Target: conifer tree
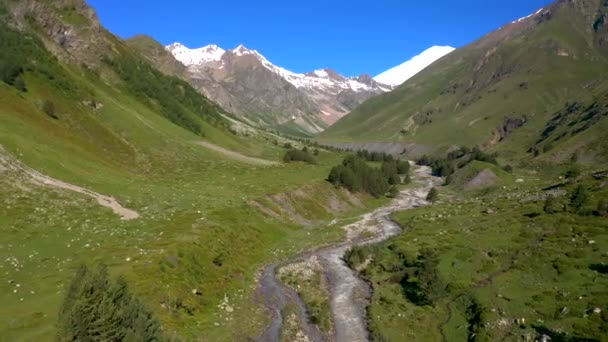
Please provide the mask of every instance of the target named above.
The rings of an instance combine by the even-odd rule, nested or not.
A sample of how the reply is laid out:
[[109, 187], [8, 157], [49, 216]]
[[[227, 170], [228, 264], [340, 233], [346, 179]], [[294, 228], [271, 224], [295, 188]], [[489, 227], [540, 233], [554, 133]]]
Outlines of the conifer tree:
[[575, 212], [580, 212], [587, 203], [588, 201], [588, 197], [586, 189], [581, 185], [579, 185], [572, 193], [570, 197], [570, 207], [574, 209]]
[[426, 200], [432, 203], [434, 203], [437, 201], [439, 194], [438, 190], [434, 187], [429, 191], [429, 192], [427, 195]]
[[69, 287], [59, 314], [57, 340], [62, 341], [137, 341], [148, 342], [159, 341], [163, 339], [159, 324], [150, 312], [136, 299], [129, 293], [127, 284], [123, 277], [114, 282], [109, 278], [107, 268], [102, 265], [92, 272], [83, 266], [79, 269]]

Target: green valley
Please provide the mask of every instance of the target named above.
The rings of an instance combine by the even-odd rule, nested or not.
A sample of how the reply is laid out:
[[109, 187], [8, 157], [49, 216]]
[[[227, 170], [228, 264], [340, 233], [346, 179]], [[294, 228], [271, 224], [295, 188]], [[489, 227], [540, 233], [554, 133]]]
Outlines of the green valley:
[[[86, 16], [89, 7], [77, 1], [52, 2], [32, 1], [28, 4], [4, 1], [3, 17], [1, 48], [3, 81], [0, 85], [0, 202], [2, 297], [0, 332], [3, 340], [54, 340], [57, 317], [67, 287], [80, 265], [107, 264], [111, 277], [123, 275], [134, 293], [159, 320], [166, 335], [187, 339], [204, 334], [211, 340], [238, 339], [256, 336], [265, 320], [264, 310], [255, 304], [250, 292], [258, 269], [265, 264], [317, 244], [341, 238], [339, 229], [325, 227], [337, 216], [352, 215], [380, 202], [368, 196], [353, 196], [322, 181], [341, 155], [321, 150], [314, 165], [282, 163], [285, 138], [256, 130], [252, 136], [239, 135], [222, 109], [194, 91], [187, 83], [160, 73], [107, 31], [92, 31], [96, 18]], [[24, 168], [114, 199], [140, 217], [126, 221], [90, 197], [35, 179]], [[83, 51], [56, 43], [45, 29], [61, 17], [73, 30], [75, 45], [89, 39], [100, 44], [87, 51], [90, 64], [73, 63], [74, 56]], [[46, 14], [38, 22], [34, 16], [8, 18], [6, 14], [28, 5]], [[231, 308], [217, 309], [222, 302]], [[59, 49], [56, 57], [48, 49]], [[18, 22], [23, 31], [12, 28]], [[70, 13], [68, 22], [62, 10]]]
[[227, 52], [214, 45], [192, 50], [178, 43], [166, 47], [147, 34], [124, 40], [103, 27], [94, 9], [82, 0], [0, 0], [0, 325], [0, 341], [601, 341], [608, 337], [608, 135], [608, 3], [603, 0], [559, 0], [437, 60], [399, 86], [381, 84], [368, 75], [347, 78], [328, 68], [299, 75], [273, 64], [255, 50], [241, 46]]

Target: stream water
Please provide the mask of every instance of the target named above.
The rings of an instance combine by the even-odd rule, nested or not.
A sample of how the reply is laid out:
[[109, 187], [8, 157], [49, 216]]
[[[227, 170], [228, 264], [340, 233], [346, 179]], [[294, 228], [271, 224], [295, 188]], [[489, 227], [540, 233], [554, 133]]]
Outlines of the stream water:
[[[442, 179], [432, 176], [429, 167], [415, 167], [411, 178], [417, 186], [404, 190], [388, 205], [361, 216], [359, 220], [344, 227], [347, 236], [343, 242], [324, 248], [303, 253], [284, 263], [270, 265], [265, 268], [260, 279], [257, 294], [259, 299], [266, 307], [271, 314], [271, 322], [258, 341], [279, 341], [283, 322], [282, 311], [287, 305], [292, 304], [298, 308], [300, 328], [309, 341], [322, 341], [326, 340], [344, 342], [368, 341], [366, 310], [370, 293], [369, 285], [357, 276], [359, 275], [347, 266], [343, 259], [345, 252], [354, 246], [379, 243], [400, 233], [402, 229], [390, 219], [390, 215], [395, 212], [427, 205], [425, 198], [431, 188], [442, 183]], [[311, 257], [316, 255], [320, 260], [329, 285], [334, 332], [333, 336], [324, 337], [308, 319], [305, 305], [294, 290], [283, 285], [277, 278], [275, 272], [277, 268]], [[360, 237], [363, 232], [373, 232], [373, 237], [364, 239]]]

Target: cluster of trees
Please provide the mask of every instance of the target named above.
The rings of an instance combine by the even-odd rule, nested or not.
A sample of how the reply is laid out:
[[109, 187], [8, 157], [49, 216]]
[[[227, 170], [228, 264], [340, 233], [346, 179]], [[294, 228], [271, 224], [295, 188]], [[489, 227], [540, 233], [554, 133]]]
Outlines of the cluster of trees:
[[10, 27], [5, 23], [0, 23], [0, 81], [5, 83], [21, 91], [28, 91], [23, 77], [25, 72], [35, 70], [40, 71], [46, 74], [54, 74], [53, 70], [49, 73], [49, 69], [56, 68], [56, 59], [46, 49], [41, 41], [36, 37], [23, 32], [18, 31]]
[[439, 254], [433, 249], [427, 248], [420, 250], [416, 260], [406, 261], [407, 268], [404, 277], [401, 282], [407, 297], [411, 302], [417, 305], [434, 305], [440, 298], [446, 294], [446, 287], [440, 276], [438, 268], [439, 258]]
[[300, 161], [305, 162], [309, 164], [315, 164], [317, 163], [314, 157], [309, 153], [307, 148], [300, 150], [292, 148], [285, 153], [285, 154], [283, 158], [283, 161], [287, 163], [296, 161]]
[[[444, 157], [435, 157], [424, 155], [417, 160], [417, 164], [431, 167], [433, 175], [441, 177], [447, 177], [446, 184], [450, 183], [450, 177], [457, 170], [464, 167], [475, 160], [490, 163], [497, 165], [496, 154], [490, 154], [483, 151], [477, 147], [471, 148], [464, 146], [456, 150], [450, 152]], [[512, 172], [512, 167], [509, 165], [505, 166], [505, 171]]]
[[[373, 167], [368, 164], [365, 159], [355, 155], [348, 155], [343, 161], [341, 165], [334, 166], [331, 170], [327, 180], [337, 186], [342, 186], [353, 192], [366, 192], [375, 197], [383, 196], [389, 192], [391, 196], [396, 196], [396, 190], [395, 185], [405, 182], [409, 182], [409, 163], [406, 161], [395, 160], [392, 156], [386, 160], [382, 162], [380, 168]], [[405, 176], [403, 181], [401, 175]]]
[[23, 76], [28, 59], [26, 53], [30, 48], [28, 45], [32, 42], [24, 42], [23, 37], [3, 23], [4, 24], [0, 24], [0, 79], [5, 83], [21, 91], [26, 91], [26, 87]]
[[385, 153], [381, 152], [372, 152], [365, 150], [358, 150], [356, 153], [357, 156], [367, 161], [378, 162], [394, 160], [393, 155]]
[[163, 336], [158, 322], [139, 300], [133, 297], [129, 292], [126, 281], [120, 277], [116, 282], [109, 278], [106, 266], [100, 266], [94, 270], [89, 270], [86, 266], [82, 266], [77, 272], [68, 290], [59, 314], [57, 338], [58, 341], [145, 341], [150, 342], [163, 340]]
[[189, 130], [198, 135], [204, 135], [200, 124], [196, 118], [202, 119], [214, 125], [228, 128], [228, 124], [220, 117], [219, 113], [224, 112], [218, 106], [201, 95], [186, 82], [175, 77], [166, 76], [146, 62], [125, 52], [112, 59], [106, 57], [102, 60], [110, 66], [125, 82], [128, 88], [135, 96], [159, 106], [161, 114], [175, 124]]
[[[415, 257], [405, 252], [396, 245], [392, 245], [387, 248], [381, 250], [379, 246], [359, 246], [349, 249], [345, 254], [344, 258], [346, 262], [351, 268], [355, 268], [367, 260], [372, 260], [371, 267], [377, 267], [382, 270], [378, 272], [386, 272], [392, 275], [386, 278], [396, 282], [401, 285], [408, 300], [418, 306], [433, 305], [448, 293], [445, 282], [441, 278], [438, 267], [439, 261], [439, 254], [436, 250], [428, 248], [424, 248], [419, 251]], [[363, 274], [364, 277], [368, 277], [370, 272], [366, 270]], [[388, 250], [391, 253], [384, 253]]]

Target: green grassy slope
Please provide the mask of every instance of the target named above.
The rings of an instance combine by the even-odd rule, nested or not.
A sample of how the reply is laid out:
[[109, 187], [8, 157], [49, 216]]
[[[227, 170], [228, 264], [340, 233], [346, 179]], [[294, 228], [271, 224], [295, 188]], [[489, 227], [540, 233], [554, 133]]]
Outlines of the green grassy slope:
[[126, 43], [135, 51], [139, 52], [161, 71], [166, 74], [183, 78], [187, 78], [187, 71], [185, 66], [174, 58], [169, 52], [165, 50], [164, 46], [151, 37], [144, 35], [138, 35], [126, 40]]
[[[558, 185], [552, 189], [560, 208], [570, 200], [566, 192], [571, 192], [578, 184], [565, 184], [555, 174], [517, 173], [526, 183], [512, 184], [488, 193], [472, 196], [455, 193], [446, 188], [440, 188], [440, 203], [429, 207], [396, 213], [393, 217], [404, 229], [403, 234], [378, 246], [364, 248], [349, 259], [353, 267], [363, 267], [362, 273], [373, 285], [373, 293], [368, 314], [373, 340], [407, 341], [454, 340], [510, 341], [537, 340], [543, 335], [562, 341], [603, 341], [607, 330], [605, 307], [607, 296], [606, 256], [601, 246], [606, 245], [608, 222], [606, 217], [579, 215], [559, 209], [552, 215], [543, 210], [546, 187]], [[578, 181], [589, 190], [589, 198], [585, 209], [592, 210], [601, 199], [608, 198], [605, 179], [596, 180], [587, 175]], [[360, 265], [366, 260], [372, 260], [365, 266]]]
[[[608, 50], [606, 46], [608, 27], [597, 24], [599, 19], [606, 15], [607, 9], [601, 0], [587, 1], [558, 1], [539, 14], [521, 22], [509, 24], [483, 38], [444, 57], [390, 93], [370, 99], [320, 135], [318, 140], [331, 142], [342, 141], [391, 141], [439, 146], [461, 145], [495, 147], [506, 152], [520, 155], [535, 145], [552, 116], [563, 108], [567, 102], [583, 102], [587, 106], [596, 101], [604, 108], [594, 124], [606, 126], [606, 106], [608, 102], [604, 95], [608, 86]], [[509, 118], [525, 120], [523, 126], [516, 125], [503, 129]], [[600, 138], [594, 131], [593, 135], [596, 141]], [[563, 146], [575, 145], [569, 142]]]
[[[323, 180], [331, 169], [342, 157], [322, 150], [317, 165], [292, 164], [269, 167], [256, 166], [234, 160], [194, 143], [203, 140], [248, 156], [280, 161], [285, 150], [272, 142], [277, 138], [261, 131], [246, 137], [231, 132], [220, 108], [197, 93], [183, 81], [162, 75], [117, 38], [103, 30], [90, 30], [91, 20], [71, 5], [79, 1], [32, 2], [46, 14], [39, 19], [55, 24], [54, 10], [62, 14], [62, 24], [73, 25], [76, 36], [67, 38], [73, 44], [64, 49], [34, 18], [19, 30], [2, 24], [0, 44], [0, 144], [4, 149], [0, 159], [16, 158], [28, 166], [47, 175], [115, 198], [119, 203], [140, 213], [140, 219], [124, 221], [89, 197], [33, 183], [22, 173], [0, 166], [0, 266], [3, 281], [0, 285], [0, 340], [54, 340], [56, 318], [67, 284], [80, 263], [106, 263], [114, 274], [124, 274], [135, 294], [156, 314], [168, 335], [189, 339], [204, 336], [210, 340], [242, 340], [258, 333], [267, 314], [253, 302], [252, 289], [255, 273], [264, 264], [321, 242], [339, 238], [340, 230], [322, 228], [339, 212], [331, 212], [325, 201], [346, 199]], [[290, 193], [299, 189], [307, 198], [298, 197], [297, 212], [315, 224], [305, 229], [284, 217], [274, 218], [251, 206], [253, 200], [267, 201], [269, 194]], [[104, 42], [81, 51], [74, 47], [86, 38], [86, 42]], [[6, 7], [0, 7], [4, 22], [13, 22]], [[218, 307], [227, 297], [231, 310]], [[84, 51], [91, 52], [82, 59], [75, 57]], [[363, 208], [351, 207], [348, 215]], [[22, 2], [0, 2], [18, 6]], [[373, 201], [361, 197], [365, 204]]]

